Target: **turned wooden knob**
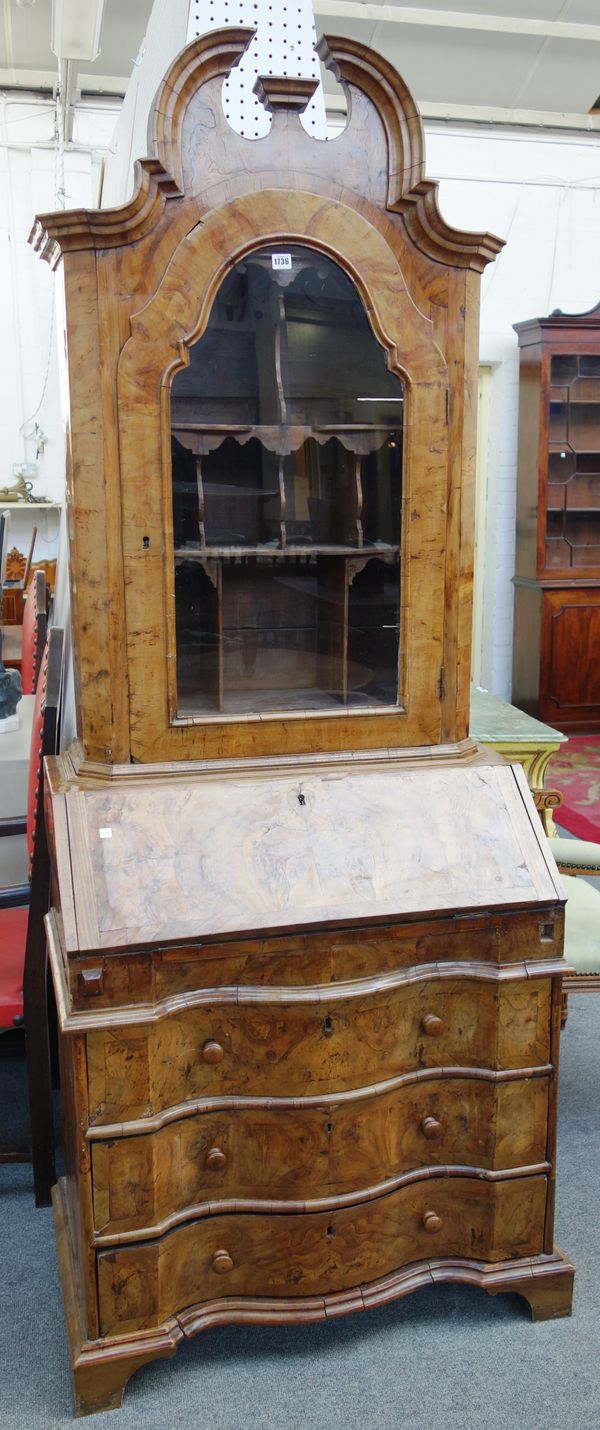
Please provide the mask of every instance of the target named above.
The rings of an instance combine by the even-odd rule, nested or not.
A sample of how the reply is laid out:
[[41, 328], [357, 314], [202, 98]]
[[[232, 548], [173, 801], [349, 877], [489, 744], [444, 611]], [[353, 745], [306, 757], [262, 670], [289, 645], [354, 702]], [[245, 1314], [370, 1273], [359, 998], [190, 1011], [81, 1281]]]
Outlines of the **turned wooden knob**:
[[426, 1035], [432, 1037], [439, 1037], [443, 1031], [444, 1027], [443, 1021], [437, 1016], [432, 1014], [427, 1014], [423, 1019], [422, 1024], [423, 1030]]
[[442, 1123], [430, 1115], [425, 1115], [421, 1121], [421, 1128], [424, 1135], [428, 1140], [436, 1140], [441, 1138], [443, 1132]]
[[430, 1233], [435, 1233], [441, 1230], [443, 1224], [441, 1218], [434, 1211], [430, 1210], [424, 1213], [422, 1219], [422, 1223], [425, 1230]]
[[205, 1062], [212, 1065], [220, 1062], [224, 1055], [224, 1049], [217, 1041], [211, 1040], [207, 1040], [202, 1047], [202, 1057]]
[[206, 1166], [212, 1170], [221, 1170], [226, 1164], [226, 1156], [222, 1149], [216, 1146], [212, 1146], [209, 1150], [206, 1156]]
[[220, 1274], [224, 1274], [232, 1270], [234, 1265], [233, 1260], [229, 1252], [224, 1249], [219, 1249], [213, 1253], [212, 1263], [214, 1271]]

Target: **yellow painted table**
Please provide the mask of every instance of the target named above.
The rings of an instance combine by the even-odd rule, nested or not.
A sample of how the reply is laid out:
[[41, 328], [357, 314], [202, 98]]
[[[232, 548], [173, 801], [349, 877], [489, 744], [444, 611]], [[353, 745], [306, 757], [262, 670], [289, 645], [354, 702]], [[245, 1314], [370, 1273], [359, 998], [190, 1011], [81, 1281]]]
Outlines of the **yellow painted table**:
[[521, 763], [541, 814], [545, 831], [548, 836], [556, 834], [552, 813], [562, 802], [557, 790], [544, 790], [546, 768], [551, 757], [568, 738], [561, 732], [532, 717], [484, 689], [473, 686], [471, 690], [470, 715], [470, 733], [479, 743], [490, 746], [511, 762]]

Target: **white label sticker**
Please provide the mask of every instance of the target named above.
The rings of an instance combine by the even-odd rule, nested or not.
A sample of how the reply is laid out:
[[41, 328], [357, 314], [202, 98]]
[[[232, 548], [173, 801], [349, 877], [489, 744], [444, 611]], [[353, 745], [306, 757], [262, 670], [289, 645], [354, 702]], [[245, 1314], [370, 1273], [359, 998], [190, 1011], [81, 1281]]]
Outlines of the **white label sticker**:
[[292, 269], [292, 258], [291, 254], [272, 254], [272, 265], [273, 269]]
[[112, 838], [112, 828], [108, 827], [101, 827], [99, 830], [99, 835], [100, 839], [108, 839]]

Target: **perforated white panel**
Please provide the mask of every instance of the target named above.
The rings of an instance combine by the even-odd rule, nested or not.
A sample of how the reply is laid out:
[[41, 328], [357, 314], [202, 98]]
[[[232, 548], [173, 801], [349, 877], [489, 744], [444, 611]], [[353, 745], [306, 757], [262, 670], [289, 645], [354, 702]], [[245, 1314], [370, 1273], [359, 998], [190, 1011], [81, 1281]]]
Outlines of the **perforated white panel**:
[[[231, 73], [224, 85], [224, 111], [232, 127], [246, 138], [260, 138], [268, 132], [271, 119], [251, 91], [258, 75], [270, 74], [320, 78], [319, 62], [314, 51], [315, 29], [312, 0], [285, 0], [285, 4], [278, 0], [196, 0], [190, 6], [188, 41], [210, 30], [228, 25], [251, 26], [257, 30], [254, 40], [240, 63]], [[321, 84], [301, 120], [309, 133], [319, 138], [326, 138], [325, 108]]]

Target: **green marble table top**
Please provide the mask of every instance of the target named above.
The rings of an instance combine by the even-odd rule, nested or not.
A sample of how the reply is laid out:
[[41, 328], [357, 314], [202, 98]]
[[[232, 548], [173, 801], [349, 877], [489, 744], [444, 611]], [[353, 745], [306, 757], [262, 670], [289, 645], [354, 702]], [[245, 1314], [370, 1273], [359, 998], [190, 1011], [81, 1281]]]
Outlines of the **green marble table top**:
[[567, 736], [520, 710], [484, 689], [472, 685], [470, 704], [470, 735], [482, 743], [532, 743], [541, 745], [551, 743], [558, 745], [566, 741]]

